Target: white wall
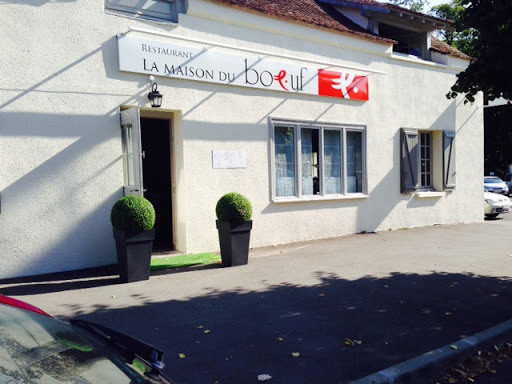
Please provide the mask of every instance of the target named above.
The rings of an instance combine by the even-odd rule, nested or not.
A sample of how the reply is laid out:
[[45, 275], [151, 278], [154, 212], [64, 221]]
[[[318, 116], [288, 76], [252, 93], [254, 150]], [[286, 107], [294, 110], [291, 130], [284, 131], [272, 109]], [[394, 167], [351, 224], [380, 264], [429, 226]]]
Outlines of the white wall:
[[[483, 127], [482, 101], [471, 105], [445, 98], [459, 68], [394, 59], [389, 46], [315, 29], [292, 23], [283, 28], [284, 22], [198, 0], [191, 0], [188, 15], [180, 15], [180, 24], [172, 27], [104, 14], [102, 1], [23, 1], [2, 5], [1, 25], [3, 63], [0, 79], [0, 193], [2, 210], [0, 214], [0, 278], [29, 275], [111, 264], [115, 262], [115, 249], [109, 220], [110, 208], [122, 194], [123, 177], [118, 109], [120, 105], [147, 107], [148, 76], [118, 72], [116, 34], [126, 32], [131, 26], [289, 55], [368, 68], [385, 74], [370, 74], [370, 102], [361, 102], [217, 85], [176, 79], [158, 79], [159, 90], [164, 96], [163, 110], [173, 111], [175, 136], [176, 213], [178, 249], [184, 252], [218, 251], [218, 240], [215, 225], [215, 203], [225, 192], [238, 191], [248, 196], [254, 205], [254, 222], [251, 240], [253, 247], [343, 235], [364, 230], [383, 230], [426, 225], [482, 221]], [[367, 126], [368, 197], [364, 199], [276, 204], [270, 200], [268, 116], [326, 122], [363, 124]], [[444, 197], [425, 199], [400, 194], [399, 131], [401, 127], [436, 129], [455, 129], [457, 133], [457, 189]], [[212, 150], [241, 149], [247, 152], [248, 168], [234, 170], [212, 169]], [[141, 34], [150, 39], [167, 38]]]

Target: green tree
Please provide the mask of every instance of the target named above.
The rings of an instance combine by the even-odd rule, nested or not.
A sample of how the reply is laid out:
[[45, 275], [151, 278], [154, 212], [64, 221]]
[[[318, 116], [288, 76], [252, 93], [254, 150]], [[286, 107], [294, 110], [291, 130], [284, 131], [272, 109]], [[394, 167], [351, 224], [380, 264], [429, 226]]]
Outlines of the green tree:
[[469, 47], [462, 47], [471, 57], [470, 63], [466, 70], [458, 74], [456, 82], [447, 95], [448, 98], [454, 98], [459, 94], [464, 94], [465, 102], [473, 102], [477, 93], [482, 90], [484, 97], [490, 100], [501, 97], [512, 100], [512, 76], [508, 75], [509, 68], [512, 68], [512, 0], [456, 0], [458, 4], [464, 8], [463, 13], [457, 16], [455, 20], [456, 33], [467, 33]]
[[408, 8], [413, 11], [419, 12], [423, 12], [425, 9], [429, 4], [428, 0], [390, 0], [390, 2], [396, 5]]
[[[471, 28], [458, 31], [453, 29], [441, 30], [437, 31], [436, 36], [446, 43], [455, 47], [460, 51], [472, 57], [474, 53], [474, 40], [476, 31]], [[461, 21], [465, 12], [465, 8], [461, 3], [462, 0], [453, 0], [452, 2], [438, 5], [433, 7], [429, 13], [434, 16], [448, 20], [454, 23], [454, 25], [458, 25]]]
[[491, 172], [495, 172], [497, 176], [504, 177], [508, 170], [507, 165], [512, 163], [512, 153], [510, 149], [512, 146], [512, 129], [510, 129], [510, 121], [512, 121], [512, 105], [504, 104], [506, 105], [496, 106], [484, 109], [484, 169], [486, 176]]

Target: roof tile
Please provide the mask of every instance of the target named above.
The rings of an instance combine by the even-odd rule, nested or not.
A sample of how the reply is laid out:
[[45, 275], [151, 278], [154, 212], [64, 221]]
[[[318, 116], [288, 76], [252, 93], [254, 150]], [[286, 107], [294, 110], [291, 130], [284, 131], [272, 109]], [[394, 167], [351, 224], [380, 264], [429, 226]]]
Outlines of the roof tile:
[[[268, 16], [307, 24], [322, 28], [356, 36], [378, 42], [389, 44], [397, 43], [396, 41], [377, 35], [363, 28], [336, 10], [333, 6], [317, 0], [210, 0], [210, 1], [227, 5], [242, 8], [264, 14]], [[435, 20], [443, 20], [438, 18], [416, 12], [391, 4], [383, 3], [373, 0], [342, 0], [346, 3], [352, 3], [356, 5], [368, 5], [386, 9], [402, 10], [428, 18]], [[451, 46], [433, 37], [431, 38], [431, 50], [439, 53], [462, 58], [469, 59], [469, 57]]]
[[358, 25], [337, 11], [330, 5], [313, 0], [210, 0], [210, 1], [252, 10], [269, 16], [304, 23], [318, 27], [336, 31], [361, 37], [384, 43], [393, 43], [394, 41], [374, 34]]
[[431, 50], [442, 54], [458, 57], [460, 58], [469, 60], [470, 58], [469, 56], [458, 50], [454, 47], [432, 36], [431, 41]]

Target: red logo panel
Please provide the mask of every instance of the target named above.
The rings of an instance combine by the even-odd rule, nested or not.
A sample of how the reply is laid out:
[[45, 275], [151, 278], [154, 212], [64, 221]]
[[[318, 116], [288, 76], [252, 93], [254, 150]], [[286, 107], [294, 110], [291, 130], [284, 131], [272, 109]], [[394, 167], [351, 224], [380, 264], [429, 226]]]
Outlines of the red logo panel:
[[368, 76], [355, 76], [354, 74], [318, 69], [318, 81], [319, 95], [324, 96], [359, 100], [368, 101], [369, 99]]

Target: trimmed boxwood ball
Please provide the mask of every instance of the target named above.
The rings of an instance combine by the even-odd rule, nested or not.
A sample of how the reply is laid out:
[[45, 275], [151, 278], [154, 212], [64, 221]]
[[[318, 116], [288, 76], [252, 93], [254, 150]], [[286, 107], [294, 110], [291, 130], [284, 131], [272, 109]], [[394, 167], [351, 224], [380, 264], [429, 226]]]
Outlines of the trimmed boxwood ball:
[[122, 198], [115, 203], [111, 211], [111, 223], [116, 230], [133, 231], [144, 231], [152, 229], [155, 225], [156, 215], [154, 207], [148, 200], [141, 196], [130, 195]]
[[223, 221], [230, 222], [234, 224], [240, 224], [244, 222], [252, 220], [252, 206], [248, 198], [241, 194], [236, 192], [232, 192], [224, 195], [218, 200], [216, 207], [216, 213], [218, 221]]

